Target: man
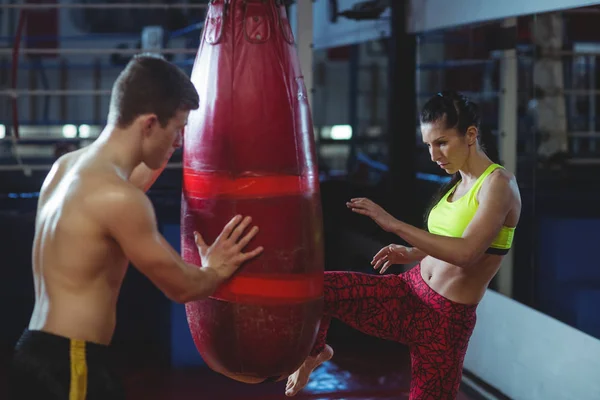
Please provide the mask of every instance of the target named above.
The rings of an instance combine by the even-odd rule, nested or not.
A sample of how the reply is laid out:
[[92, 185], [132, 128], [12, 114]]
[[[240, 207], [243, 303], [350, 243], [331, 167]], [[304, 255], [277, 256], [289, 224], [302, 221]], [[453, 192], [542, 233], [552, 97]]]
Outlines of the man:
[[209, 247], [196, 232], [196, 240], [202, 263], [201, 268], [185, 263], [158, 231], [153, 207], [145, 192], [157, 178], [175, 149], [181, 145], [182, 133], [190, 111], [199, 108], [198, 95], [192, 83], [182, 71], [158, 56], [143, 55], [133, 58], [113, 85], [107, 125], [98, 139], [90, 146], [65, 155], [56, 162], [44, 182], [40, 193], [32, 255], [35, 293], [35, 305], [29, 326], [17, 344], [10, 377], [12, 399], [124, 399], [121, 385], [110, 370], [105, 354], [115, 329], [117, 299], [129, 261], [172, 300], [181, 303], [208, 297], [245, 262], [262, 252], [261, 246], [249, 252], [242, 251], [258, 231], [257, 227], [247, 230], [252, 219], [237, 216], [228, 223], [214, 243]]

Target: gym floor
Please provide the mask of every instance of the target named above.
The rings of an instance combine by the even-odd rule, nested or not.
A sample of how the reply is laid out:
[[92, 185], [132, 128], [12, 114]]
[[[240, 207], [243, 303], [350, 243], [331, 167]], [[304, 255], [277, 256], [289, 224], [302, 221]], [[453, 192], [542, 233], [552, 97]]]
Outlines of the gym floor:
[[[354, 400], [397, 400], [408, 399], [410, 380], [410, 359], [407, 351], [403, 346], [384, 345], [376, 349], [371, 347], [367, 349], [337, 349], [332, 361], [324, 364], [314, 372], [308, 386], [293, 399], [299, 400], [331, 400], [335, 399]], [[256, 385], [249, 385], [238, 383], [204, 368], [195, 368], [186, 370], [141, 371], [127, 378], [126, 382], [129, 398], [134, 399], [159, 400], [277, 400], [290, 399], [284, 395], [285, 382]], [[476, 400], [462, 391], [456, 400]]]
[[[410, 381], [410, 357], [407, 347], [401, 344], [373, 338], [348, 328], [334, 320], [331, 327], [331, 340], [328, 340], [335, 352], [333, 359], [314, 371], [306, 388], [293, 398], [284, 395], [286, 382], [270, 383], [251, 385], [239, 383], [214, 372], [207, 367], [180, 368], [158, 367], [156, 348], [135, 347], [133, 343], [126, 347], [118, 345], [113, 347], [113, 355], [118, 374], [123, 377], [126, 388], [128, 400], [290, 400], [408, 400]], [[4, 399], [6, 383], [6, 368], [10, 356], [7, 348], [0, 351], [0, 399]], [[480, 398], [464, 387], [456, 400], [475, 400]]]
[[[382, 358], [380, 354], [369, 355], [350, 352], [336, 353], [333, 361], [324, 364], [314, 372], [308, 386], [293, 399], [306, 400], [407, 400], [410, 382], [410, 364], [407, 352]], [[247, 385], [233, 381], [206, 368], [192, 368], [190, 369], [139, 369], [125, 376], [127, 398], [133, 400], [278, 400], [291, 399], [284, 395], [285, 382], [256, 385]], [[4, 371], [0, 371], [0, 398], [4, 398], [2, 394], [6, 384]], [[456, 400], [473, 400], [477, 399], [461, 391]]]

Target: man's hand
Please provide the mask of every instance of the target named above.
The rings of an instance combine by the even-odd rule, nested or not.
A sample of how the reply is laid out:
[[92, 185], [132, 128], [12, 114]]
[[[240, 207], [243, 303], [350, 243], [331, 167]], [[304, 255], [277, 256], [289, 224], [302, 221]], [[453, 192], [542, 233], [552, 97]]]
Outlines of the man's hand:
[[226, 225], [213, 244], [209, 246], [205, 243], [200, 233], [194, 232], [196, 242], [203, 267], [215, 272], [221, 282], [226, 280], [232, 276], [243, 263], [257, 256], [263, 251], [262, 245], [247, 253], [241, 252], [245, 247], [258, 232], [258, 227], [254, 226], [245, 236], [241, 237], [252, 220], [250, 216], [242, 219], [241, 215], [237, 215]]

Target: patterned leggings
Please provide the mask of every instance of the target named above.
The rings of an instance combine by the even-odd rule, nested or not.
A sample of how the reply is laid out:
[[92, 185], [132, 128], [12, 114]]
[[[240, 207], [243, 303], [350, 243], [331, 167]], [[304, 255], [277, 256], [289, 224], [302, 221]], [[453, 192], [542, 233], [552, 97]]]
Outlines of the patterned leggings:
[[416, 266], [409, 271], [399, 275], [376, 275], [347, 272], [325, 272], [325, 311], [314, 348], [311, 353], [312, 357], [318, 354], [325, 348], [327, 332], [331, 316], [364, 333], [380, 338], [400, 342], [408, 345], [410, 349], [412, 374], [410, 392], [410, 400], [452, 400], [456, 398], [461, 380], [463, 363], [469, 341], [476, 322], [476, 305], [466, 305], [453, 302], [433, 291], [421, 277], [420, 266]]

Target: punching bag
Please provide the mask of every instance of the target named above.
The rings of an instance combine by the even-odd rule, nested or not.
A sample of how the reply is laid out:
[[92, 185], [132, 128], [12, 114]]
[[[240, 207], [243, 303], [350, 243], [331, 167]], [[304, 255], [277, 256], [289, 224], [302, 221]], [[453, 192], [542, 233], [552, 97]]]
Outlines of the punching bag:
[[241, 382], [254, 383], [280, 379], [295, 371], [309, 354], [316, 337], [323, 308], [323, 228], [312, 119], [292, 33], [283, 2], [278, 0], [212, 0], [209, 5], [200, 47], [196, 57], [191, 78], [200, 96], [200, 108], [190, 114], [184, 138], [182, 212], [182, 251], [185, 262], [201, 265], [193, 234], [196, 229], [210, 245], [229, 220], [237, 214], [251, 217], [260, 230], [245, 251], [263, 245], [263, 253], [245, 264], [208, 299], [185, 304], [188, 322], [196, 347], [203, 359], [213, 370]]

